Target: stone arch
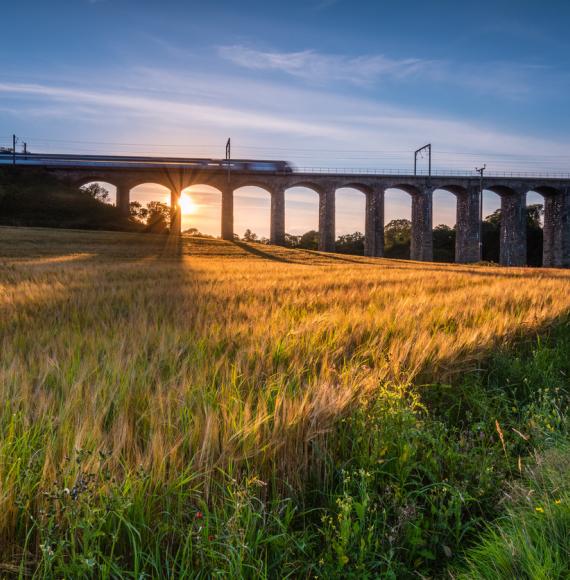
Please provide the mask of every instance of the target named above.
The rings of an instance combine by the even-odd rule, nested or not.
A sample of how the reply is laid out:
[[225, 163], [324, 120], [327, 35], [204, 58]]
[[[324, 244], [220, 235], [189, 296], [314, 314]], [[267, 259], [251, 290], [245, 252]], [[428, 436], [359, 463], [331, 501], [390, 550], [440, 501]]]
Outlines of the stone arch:
[[411, 196], [420, 195], [422, 192], [418, 186], [414, 184], [410, 184], [405, 182], [393, 182], [386, 185], [386, 189], [390, 189], [399, 190], [403, 191], [407, 193]]
[[176, 184], [166, 176], [154, 175], [145, 176], [143, 175], [138, 178], [133, 179], [129, 179], [125, 184], [130, 190], [132, 190], [141, 186], [152, 185], [157, 185], [165, 188], [169, 190], [176, 189]]
[[356, 181], [349, 181], [347, 182], [341, 182], [337, 185], [337, 189], [353, 189], [358, 191], [364, 194], [368, 194], [372, 192], [373, 188], [369, 184], [360, 183]]
[[286, 182], [285, 189], [289, 189], [297, 187], [301, 187], [315, 191], [320, 196], [325, 190], [325, 186], [315, 181], [300, 178], [300, 180], [290, 179]]
[[246, 187], [254, 187], [268, 191], [270, 194], [275, 188], [275, 182], [271, 182], [266, 180], [262, 178], [257, 178], [254, 176], [247, 176], [236, 180], [232, 179], [231, 184], [234, 191]]
[[119, 181], [108, 176], [104, 175], [92, 174], [88, 174], [75, 179], [74, 178], [71, 182], [73, 186], [78, 187], [82, 187], [91, 183], [104, 183], [117, 188]]

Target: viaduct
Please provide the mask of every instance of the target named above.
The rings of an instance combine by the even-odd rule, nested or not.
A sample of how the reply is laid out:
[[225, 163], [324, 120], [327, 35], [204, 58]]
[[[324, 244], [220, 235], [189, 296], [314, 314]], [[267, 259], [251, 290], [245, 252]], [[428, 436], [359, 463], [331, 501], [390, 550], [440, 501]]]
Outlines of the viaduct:
[[335, 251], [335, 191], [346, 186], [361, 191], [366, 197], [365, 234], [365, 255], [382, 257], [384, 249], [384, 193], [391, 188], [406, 191], [412, 198], [412, 226], [411, 259], [431, 262], [433, 258], [432, 227], [432, 193], [439, 188], [455, 195], [457, 200], [456, 237], [456, 263], [472, 263], [480, 260], [480, 207], [482, 186], [500, 196], [502, 213], [500, 247], [500, 263], [507, 266], [521, 266], [526, 264], [526, 193], [532, 191], [544, 196], [544, 227], [543, 266], [548, 267], [570, 267], [570, 178], [511, 176], [485, 176], [483, 183], [478, 175], [466, 176], [441, 175], [433, 176], [382, 174], [257, 171], [234, 170], [230, 173], [220, 165], [204, 168], [181, 163], [152, 163], [67, 164], [54, 166], [47, 164], [42, 168], [60, 179], [77, 186], [96, 181], [107, 182], [117, 187], [117, 206], [125, 214], [129, 213], [130, 190], [143, 183], [156, 183], [171, 189], [172, 231], [180, 234], [181, 218], [177, 203], [182, 190], [193, 185], [210, 185], [222, 192], [221, 230], [223, 239], [233, 240], [233, 191], [244, 186], [256, 186], [267, 190], [271, 197], [270, 239], [273, 244], [283, 244], [285, 239], [285, 190], [299, 185], [314, 190], [319, 196], [319, 250]]

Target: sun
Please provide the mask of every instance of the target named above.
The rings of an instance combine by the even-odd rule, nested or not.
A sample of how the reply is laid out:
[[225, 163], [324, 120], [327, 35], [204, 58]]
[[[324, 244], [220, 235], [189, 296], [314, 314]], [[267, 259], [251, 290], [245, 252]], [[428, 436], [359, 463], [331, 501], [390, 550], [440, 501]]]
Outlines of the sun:
[[179, 199], [178, 204], [183, 214], [191, 214], [196, 213], [197, 209], [197, 205], [188, 194], [182, 193]]

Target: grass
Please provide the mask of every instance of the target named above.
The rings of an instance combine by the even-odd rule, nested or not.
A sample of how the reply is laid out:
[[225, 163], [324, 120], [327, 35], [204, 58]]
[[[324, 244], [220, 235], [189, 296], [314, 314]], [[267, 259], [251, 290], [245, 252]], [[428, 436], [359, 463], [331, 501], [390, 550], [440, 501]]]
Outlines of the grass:
[[490, 519], [504, 513], [504, 482], [520, 478], [534, 449], [545, 448], [566, 436], [569, 342], [569, 271], [445, 265], [333, 255], [195, 238], [176, 240], [153, 235], [0, 228], [0, 572], [17, 576], [58, 577], [406, 577], [443, 574], [449, 564], [456, 565]]
[[566, 445], [537, 457], [537, 465], [525, 473], [525, 478], [510, 490], [512, 500], [506, 514], [499, 521], [488, 528], [477, 545], [468, 551], [466, 563], [456, 576], [457, 580], [466, 579], [505, 580], [510, 578], [551, 580], [568, 578], [570, 574], [570, 476], [569, 451]]

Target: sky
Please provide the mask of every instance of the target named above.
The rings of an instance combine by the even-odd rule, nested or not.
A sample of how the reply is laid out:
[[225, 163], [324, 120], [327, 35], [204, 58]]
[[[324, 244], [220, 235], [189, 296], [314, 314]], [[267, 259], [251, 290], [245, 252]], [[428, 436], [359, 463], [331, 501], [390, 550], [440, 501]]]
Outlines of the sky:
[[[466, 2], [442, 0], [404, 2], [341, 0], [206, 2], [163, 0], [29, 0], [5, 3], [1, 10], [3, 49], [0, 53], [0, 146], [9, 146], [13, 132], [35, 152], [115, 153], [223, 157], [227, 138], [232, 137], [232, 157], [285, 159], [300, 167], [412, 169], [414, 149], [432, 142], [434, 170], [470, 170], [485, 163], [490, 171], [570, 171], [570, 116], [567, 109], [570, 90], [570, 2], [517, 0]], [[250, 187], [235, 193], [235, 231], [240, 234], [248, 227], [263, 237], [269, 234], [269, 193]], [[203, 186], [190, 192], [195, 212], [184, 216], [183, 224], [217, 236], [220, 232], [220, 193]], [[317, 228], [317, 193], [300, 188], [286, 192], [286, 230], [294, 234]], [[364, 195], [352, 189], [337, 193], [337, 235], [364, 229]], [[385, 220], [410, 216], [411, 199], [404, 192], [388, 191]], [[435, 192], [434, 224], [455, 222], [455, 199], [450, 193]], [[133, 200], [169, 199], [160, 186], [144, 185], [132, 192]], [[483, 202], [487, 213], [497, 207], [499, 199], [488, 191]], [[529, 204], [541, 199], [529, 194]]]

